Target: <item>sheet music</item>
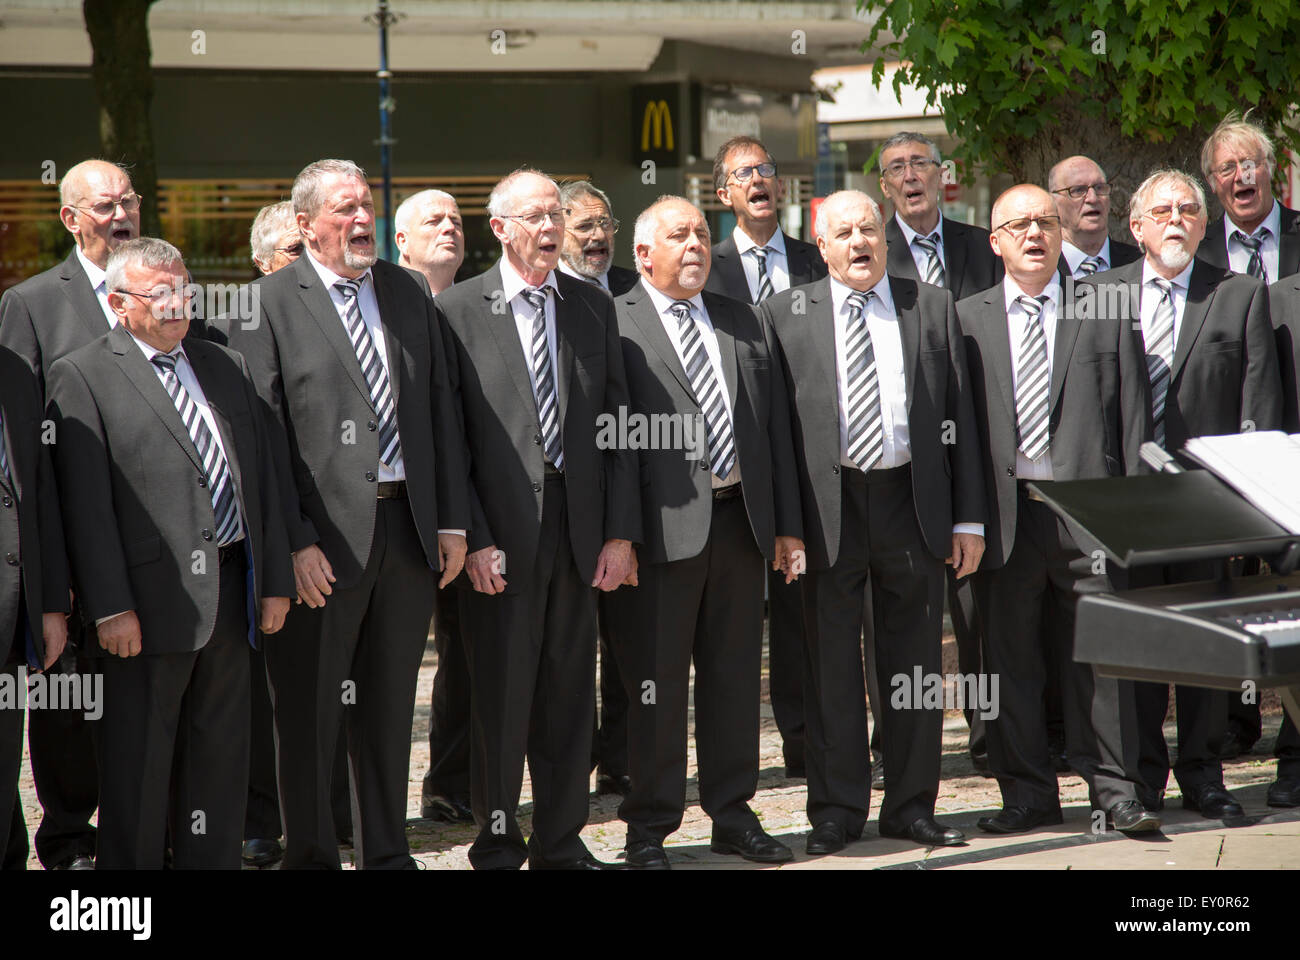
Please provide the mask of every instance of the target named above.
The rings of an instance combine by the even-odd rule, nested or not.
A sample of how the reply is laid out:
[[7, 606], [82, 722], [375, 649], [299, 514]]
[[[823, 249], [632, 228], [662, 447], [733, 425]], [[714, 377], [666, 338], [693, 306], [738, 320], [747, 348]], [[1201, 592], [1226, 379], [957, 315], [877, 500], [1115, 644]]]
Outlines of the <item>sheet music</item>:
[[1253, 505], [1291, 533], [1300, 533], [1300, 435], [1288, 435], [1280, 431], [1259, 431], [1233, 435], [1193, 438], [1185, 444], [1184, 451], [1231, 486]]

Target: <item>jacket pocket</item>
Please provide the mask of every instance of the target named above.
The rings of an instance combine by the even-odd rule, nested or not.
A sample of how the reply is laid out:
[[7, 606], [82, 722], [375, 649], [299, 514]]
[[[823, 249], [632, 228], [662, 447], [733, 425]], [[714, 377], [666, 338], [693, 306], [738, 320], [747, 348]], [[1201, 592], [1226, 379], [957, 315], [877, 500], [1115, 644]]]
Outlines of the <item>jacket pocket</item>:
[[123, 551], [127, 566], [135, 566], [158, 560], [161, 555], [161, 540], [159, 536], [154, 536], [124, 544]]

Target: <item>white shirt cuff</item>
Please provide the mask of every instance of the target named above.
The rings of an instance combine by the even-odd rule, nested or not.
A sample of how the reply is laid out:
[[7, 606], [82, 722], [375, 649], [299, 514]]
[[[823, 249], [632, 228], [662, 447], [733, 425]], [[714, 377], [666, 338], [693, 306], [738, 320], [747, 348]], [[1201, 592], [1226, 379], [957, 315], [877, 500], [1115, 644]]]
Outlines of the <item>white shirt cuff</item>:
[[104, 617], [98, 618], [95, 622], [96, 627], [110, 620], [113, 620], [132, 611], [123, 611], [118, 613]]
[[982, 537], [984, 536], [984, 524], [980, 523], [959, 523], [954, 525], [953, 530], [953, 534], [970, 534]]
[[446, 534], [457, 535], [462, 537], [466, 537], [467, 531], [463, 529], [439, 529], [438, 534]]

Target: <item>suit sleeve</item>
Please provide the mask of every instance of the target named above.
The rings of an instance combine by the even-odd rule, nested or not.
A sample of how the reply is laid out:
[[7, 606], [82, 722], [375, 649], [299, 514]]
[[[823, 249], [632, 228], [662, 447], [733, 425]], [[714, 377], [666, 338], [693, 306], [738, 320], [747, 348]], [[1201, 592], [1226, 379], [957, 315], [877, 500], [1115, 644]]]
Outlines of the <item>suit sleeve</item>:
[[54, 462], [62, 497], [66, 541], [78, 597], [87, 618], [90, 622], [136, 608], [116, 519], [112, 493], [113, 484], [107, 438], [98, 407], [81, 371], [65, 357], [51, 366], [49, 388], [49, 416], [55, 424]]
[[426, 295], [424, 302], [429, 332], [431, 358], [430, 381], [434, 443], [437, 523], [440, 529], [463, 529], [470, 531], [474, 527], [469, 470], [470, 456], [465, 432], [455, 348], [446, 319], [434, 300]]
[[1122, 443], [1123, 469], [1126, 476], [1144, 472], [1140, 455], [1141, 444], [1154, 438], [1150, 383], [1144, 353], [1137, 338], [1131, 331], [1131, 321], [1121, 320], [1116, 323], [1120, 374], [1120, 397], [1118, 433]]
[[[602, 452], [605, 489], [604, 540], [620, 539], [641, 545], [644, 541], [641, 509], [639, 471], [639, 451], [616, 447]], [[617, 418], [620, 407], [630, 409], [630, 389], [626, 372], [618, 321], [613, 299], [602, 295], [599, 300], [601, 319], [605, 337], [605, 364], [606, 376], [603, 412]]]
[[265, 418], [256, 416], [261, 407], [246, 360], [241, 355], [240, 366], [245, 380], [244, 387], [250, 409], [254, 411], [255, 446], [257, 453], [257, 467], [256, 472], [261, 508], [261, 560], [264, 568], [261, 579], [261, 597], [295, 597], [297, 593], [287, 532], [279, 499], [279, 481], [270, 443], [269, 432]]
[[39, 385], [44, 389], [41, 349], [29, 308], [21, 293], [11, 288], [0, 299], [0, 346], [9, 349], [23, 360], [34, 375]]
[[776, 535], [803, 538], [803, 511], [794, 445], [789, 393], [786, 386], [786, 371], [771, 319], [766, 309], [754, 310], [770, 358], [769, 441], [771, 453]]
[[[41, 601], [43, 613], [71, 613], [69, 596], [70, 580], [58, 488], [48, 444], [40, 443], [37, 447], [38, 524], [41, 556], [42, 596]], [[34, 409], [40, 409], [38, 397]]]
[[1248, 307], [1244, 340], [1245, 354], [1241, 401], [1242, 421], [1252, 421], [1254, 430], [1278, 430], [1282, 424], [1281, 384], [1275, 338], [1269, 313], [1267, 287], [1261, 282], [1256, 284]]
[[945, 292], [947, 334], [949, 349], [949, 371], [947, 391], [947, 416], [955, 425], [955, 441], [949, 453], [952, 470], [952, 493], [953, 523], [988, 523], [988, 508], [982, 464], [983, 460], [970, 383], [970, 375], [965, 354], [965, 343], [958, 320], [954, 298], [950, 292]]

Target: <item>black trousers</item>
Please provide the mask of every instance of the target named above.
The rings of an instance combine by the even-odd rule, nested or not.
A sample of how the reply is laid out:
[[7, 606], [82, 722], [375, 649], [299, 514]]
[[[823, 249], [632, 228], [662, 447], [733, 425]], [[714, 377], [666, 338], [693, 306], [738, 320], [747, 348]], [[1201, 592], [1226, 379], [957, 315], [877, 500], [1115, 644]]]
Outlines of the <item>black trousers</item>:
[[608, 608], [612, 595], [601, 592], [597, 598], [598, 646], [600, 660], [599, 679], [600, 698], [593, 732], [592, 767], [602, 775], [613, 777], [627, 776], [629, 769], [628, 746], [628, 699], [610, 635], [611, 628]]
[[1057, 777], [1048, 746], [1048, 693], [1050, 674], [1058, 672], [1065, 726], [1067, 755], [1073, 768], [1088, 783], [1094, 806], [1107, 810], [1119, 801], [1138, 799], [1137, 785], [1125, 777], [1124, 744], [1131, 743], [1137, 721], [1132, 706], [1121, 699], [1119, 682], [1098, 676], [1091, 665], [1073, 661], [1073, 643], [1078, 594], [1093, 578], [1091, 558], [1080, 553], [1062, 522], [1044, 504], [1030, 500], [1022, 483], [1018, 496], [1015, 538], [1010, 556], [1001, 568], [976, 572], [974, 585], [980, 619], [984, 629], [984, 663], [991, 680], [997, 678], [996, 715], [985, 722], [990, 769], [997, 777], [1005, 806], [1024, 806], [1039, 810], [1059, 810]]
[[699, 790], [702, 809], [713, 819], [714, 835], [743, 833], [759, 824], [749, 805], [758, 783], [764, 560], [753, 538], [742, 495], [713, 501], [709, 536], [701, 553], [689, 559], [641, 566], [638, 587], [611, 595], [618, 625], [615, 633], [629, 701], [629, 753], [632, 788], [618, 810], [627, 827], [626, 843], [663, 839], [679, 828], [685, 811], [690, 671], [695, 666], [694, 705]]
[[883, 702], [889, 705], [881, 725], [887, 784], [880, 822], [888, 828], [902, 830], [918, 818], [933, 816], [939, 781], [943, 709], [897, 706], [895, 679], [911, 679], [918, 668], [924, 675], [937, 675], [941, 668], [941, 649], [944, 564], [926, 548], [913, 507], [910, 464], [895, 468], [867, 472], [841, 467], [842, 505], [839, 554], [832, 568], [811, 573], [804, 588], [806, 632], [805, 705], [807, 723], [808, 817], [811, 823], [838, 822], [852, 838], [860, 835], [869, 810], [870, 782], [862, 645], [865, 589], [871, 587], [872, 631], [878, 677], [891, 692], [882, 691]]
[[[595, 695], [595, 600], [593, 588], [580, 576], [572, 555], [563, 478], [547, 477], [544, 486], [542, 520], [536, 557], [507, 557], [506, 581], [521, 564], [523, 585], [517, 592], [493, 595], [465, 592], [462, 609], [472, 685], [471, 798], [479, 833], [468, 854], [474, 869], [518, 869], [526, 859], [534, 866], [571, 863], [588, 855], [580, 834], [588, 815], [592, 723]], [[516, 817], [526, 755], [533, 788], [532, 837], [526, 842]]]
[[367, 869], [403, 869], [412, 865], [406, 833], [410, 740], [419, 668], [425, 650], [438, 576], [429, 566], [406, 499], [379, 499], [371, 551], [359, 582], [345, 589], [335, 589], [323, 608], [294, 607], [283, 630], [266, 640], [266, 656], [275, 713], [277, 761], [285, 842], [283, 869], [340, 867], [331, 798], [335, 754], [341, 720], [345, 723], [353, 807], [354, 847], [357, 865]]
[[[0, 682], [13, 692], [14, 701], [11, 707], [0, 703], [0, 869], [26, 869], [27, 848], [26, 826], [22, 811], [18, 788], [21, 766], [26, 698], [25, 673], [18, 662], [6, 662], [14, 658], [4, 656], [4, 651], [0, 650]], [[18, 637], [13, 646], [18, 647], [22, 638]], [[18, 843], [21, 832], [21, 851]], [[19, 616], [20, 624], [26, 618]]]
[[787, 766], [796, 768], [805, 766], [804, 743], [806, 721], [804, 716], [803, 685], [804, 636], [802, 579], [786, 585], [784, 573], [768, 569], [768, 666], [769, 696], [775, 721], [782, 738], [784, 762]]
[[1276, 740], [1275, 755], [1278, 761], [1277, 770], [1277, 778], [1300, 778], [1300, 733], [1288, 712], [1284, 717]]
[[95, 661], [103, 676], [103, 714], [99, 721], [100, 797], [96, 869], [162, 869], [165, 837], [170, 837], [174, 868], [239, 869], [247, 786], [250, 717], [245, 562], [242, 551], [236, 550], [220, 564], [220, 599], [214, 635], [201, 650], [183, 653], [149, 654], [150, 636], [143, 637], [143, 653], [127, 659], [106, 655]]
[[468, 801], [470, 794], [470, 743], [471, 689], [466, 644], [462, 631], [459, 608], [462, 598], [460, 590], [444, 590], [439, 592], [434, 609], [434, 640], [438, 663], [432, 687], [429, 724], [430, 765], [423, 781], [423, 795], [451, 797]]

